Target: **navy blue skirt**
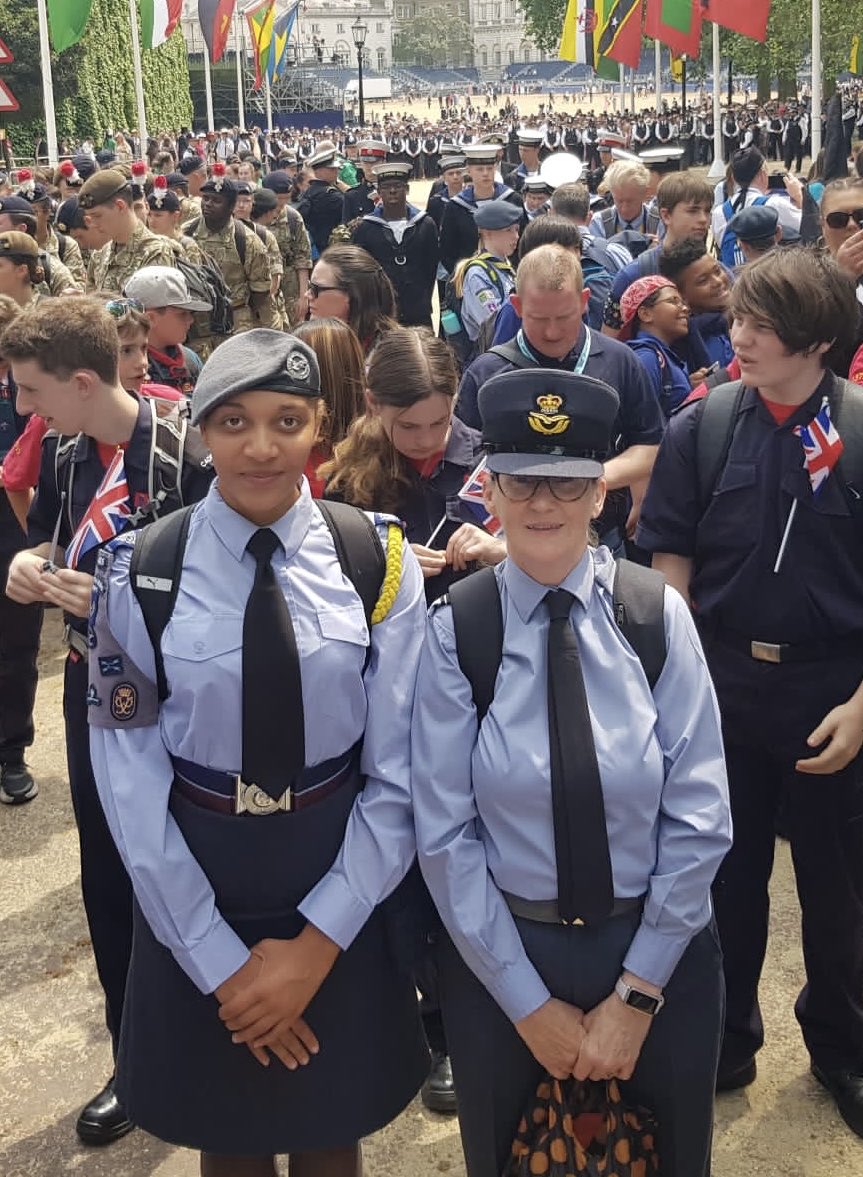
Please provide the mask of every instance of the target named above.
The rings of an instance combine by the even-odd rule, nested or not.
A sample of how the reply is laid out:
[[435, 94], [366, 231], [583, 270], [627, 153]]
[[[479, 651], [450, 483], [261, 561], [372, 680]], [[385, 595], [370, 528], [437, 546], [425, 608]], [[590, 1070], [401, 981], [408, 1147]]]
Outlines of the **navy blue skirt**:
[[[291, 1072], [273, 1056], [268, 1068], [261, 1067], [245, 1045], [234, 1045], [218, 1014], [216, 997], [203, 995], [155, 938], [136, 904], [133, 945], [117, 1067], [117, 1092], [134, 1123], [167, 1142], [224, 1155], [269, 1155], [347, 1146], [389, 1123], [412, 1100], [428, 1071], [428, 1058], [410, 972], [397, 965], [383, 908], [377, 909], [350, 948], [341, 955], [304, 1015], [320, 1042], [320, 1053], [306, 1066]], [[207, 811], [174, 794], [170, 808], [191, 849], [213, 885], [219, 910], [248, 947], [264, 938], [293, 938], [305, 924], [296, 906], [331, 866], [341, 845], [357, 786], [348, 784], [331, 797], [299, 813], [258, 816], [225, 816]]]

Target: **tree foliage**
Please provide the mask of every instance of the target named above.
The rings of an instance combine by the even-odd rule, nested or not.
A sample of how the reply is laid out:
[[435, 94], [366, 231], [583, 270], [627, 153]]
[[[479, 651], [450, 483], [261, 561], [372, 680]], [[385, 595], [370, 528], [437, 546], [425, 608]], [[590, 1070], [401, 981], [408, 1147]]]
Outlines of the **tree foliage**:
[[525, 17], [526, 31], [528, 35], [543, 52], [556, 53], [558, 49], [568, 0], [519, 0], [519, 5]]
[[465, 47], [472, 43], [472, 34], [470, 25], [458, 12], [441, 5], [421, 9], [413, 19], [406, 22], [393, 41], [393, 59], [395, 63], [414, 64], [429, 68], [445, 66], [462, 59]]
[[[90, 136], [100, 140], [107, 128], [132, 129], [137, 123], [128, 0], [93, 0], [91, 18], [81, 43], [60, 54], [51, 53], [53, 84], [58, 136], [76, 138]], [[0, 71], [20, 102], [21, 110], [7, 119], [11, 139], [16, 153], [25, 155], [45, 132], [36, 0], [0, 0], [0, 34], [15, 56], [13, 64]], [[168, 42], [155, 50], [142, 50], [142, 71], [149, 132], [191, 124], [193, 111], [189, 88], [187, 54], [182, 34], [178, 28]]]

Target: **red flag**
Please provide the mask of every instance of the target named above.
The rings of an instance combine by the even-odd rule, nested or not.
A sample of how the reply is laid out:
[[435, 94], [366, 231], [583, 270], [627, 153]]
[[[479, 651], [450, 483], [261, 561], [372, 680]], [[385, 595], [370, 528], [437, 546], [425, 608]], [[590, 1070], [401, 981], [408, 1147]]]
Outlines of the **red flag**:
[[236, 0], [198, 0], [198, 16], [203, 35], [209, 51], [211, 62], [216, 63], [223, 57], [230, 31]]
[[700, 55], [702, 12], [701, 0], [646, 0], [645, 34], [670, 47], [676, 56], [686, 55], [691, 58], [697, 59]]
[[641, 55], [641, 34], [642, 0], [614, 0], [605, 7], [606, 23], [599, 33], [598, 52], [604, 56], [634, 69], [639, 66]]
[[710, 20], [738, 33], [761, 42], [765, 41], [771, 0], [702, 0], [702, 14], [704, 19]]

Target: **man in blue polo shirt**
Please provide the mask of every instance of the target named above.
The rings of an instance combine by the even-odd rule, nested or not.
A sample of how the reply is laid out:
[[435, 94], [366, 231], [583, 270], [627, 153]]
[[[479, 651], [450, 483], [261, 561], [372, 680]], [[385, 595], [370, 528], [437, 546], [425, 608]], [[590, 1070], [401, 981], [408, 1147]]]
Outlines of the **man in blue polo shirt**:
[[618, 391], [620, 407], [614, 430], [615, 452], [604, 467], [609, 493], [597, 527], [601, 541], [615, 550], [632, 533], [663, 430], [661, 412], [643, 368], [628, 347], [588, 329], [582, 318], [589, 293], [584, 289], [581, 265], [575, 254], [557, 245], [540, 246], [521, 259], [512, 303], [523, 321], [515, 340], [480, 355], [464, 372], [455, 411], [468, 426], [479, 427], [477, 400], [479, 388], [494, 375], [513, 368], [561, 368], [601, 379]]

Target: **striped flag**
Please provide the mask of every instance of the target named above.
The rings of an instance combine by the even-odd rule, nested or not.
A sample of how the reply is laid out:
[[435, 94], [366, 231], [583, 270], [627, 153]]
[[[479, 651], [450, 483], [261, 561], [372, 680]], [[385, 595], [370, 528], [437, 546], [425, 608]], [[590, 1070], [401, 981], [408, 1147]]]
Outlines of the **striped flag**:
[[810, 480], [813, 495], [817, 494], [841, 457], [844, 447], [841, 437], [831, 419], [829, 401], [826, 395], [817, 414], [808, 425], [795, 427], [794, 432], [800, 438], [804, 454], [804, 465]]
[[474, 517], [477, 524], [493, 536], [497, 536], [502, 530], [502, 526], [499, 520], [488, 512], [484, 501], [483, 490], [490, 478], [490, 473], [486, 467], [486, 458], [484, 457], [467, 478], [463, 487], [458, 493], [458, 498], [463, 502]]
[[65, 554], [66, 566], [71, 569], [77, 568], [81, 560], [88, 552], [112, 539], [124, 530], [131, 515], [129, 503], [129, 489], [126, 477], [123, 450], [118, 449], [107, 469], [102, 481]]
[[642, 0], [606, 0], [605, 9], [605, 22], [599, 33], [597, 49], [600, 55], [636, 69], [639, 65], [641, 52]]
[[299, 6], [299, 0], [293, 6], [277, 17], [274, 23], [268, 66], [268, 73], [271, 82], [283, 74], [286, 66], [288, 57], [287, 50], [296, 20]]
[[274, 29], [275, 13], [275, 0], [260, 0], [260, 2], [245, 10], [244, 14], [247, 21], [253, 46], [256, 71], [255, 88], [261, 88], [264, 78], [269, 71], [269, 61]]
[[605, 25], [605, 7], [612, 0], [568, 0], [558, 55], [560, 59], [588, 65], [601, 77], [611, 80], [618, 79], [618, 66], [602, 57], [598, 49], [599, 34]]
[[685, 54], [696, 61], [700, 55], [702, 12], [702, 0], [646, 0], [645, 34], [670, 47], [676, 57]]
[[236, 0], [198, 0], [198, 19], [208, 49], [211, 62], [215, 64], [220, 61], [224, 53], [229, 35], [235, 7]]
[[140, 4], [142, 33], [142, 42], [145, 48], [153, 49], [166, 42], [178, 25], [182, 11], [182, 0], [139, 0]]
[[849, 69], [852, 74], [859, 75], [863, 74], [863, 39], [860, 34], [856, 34], [852, 37], [849, 66]]

